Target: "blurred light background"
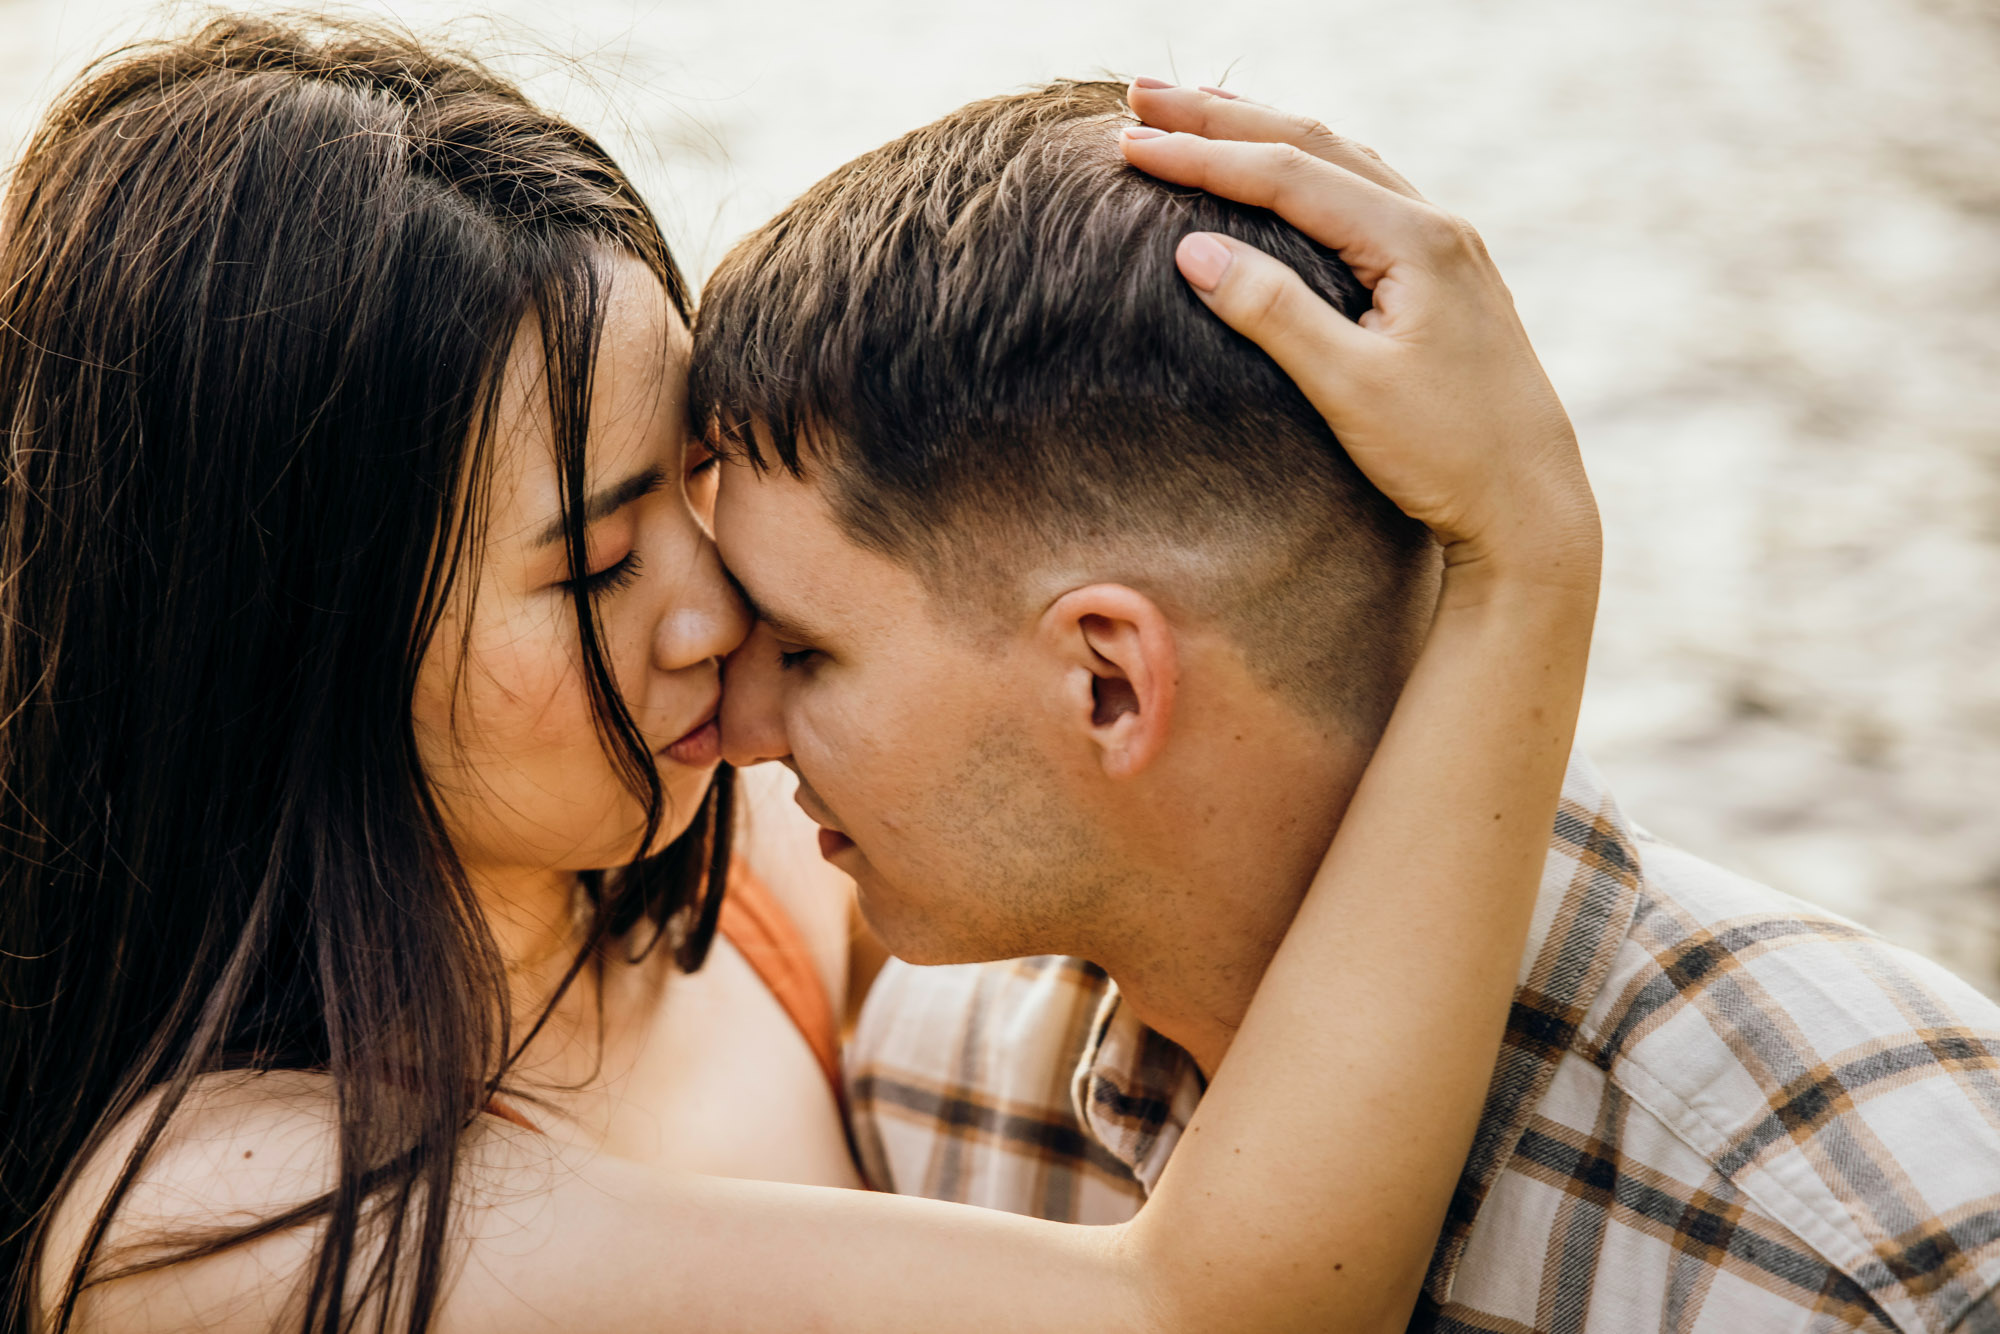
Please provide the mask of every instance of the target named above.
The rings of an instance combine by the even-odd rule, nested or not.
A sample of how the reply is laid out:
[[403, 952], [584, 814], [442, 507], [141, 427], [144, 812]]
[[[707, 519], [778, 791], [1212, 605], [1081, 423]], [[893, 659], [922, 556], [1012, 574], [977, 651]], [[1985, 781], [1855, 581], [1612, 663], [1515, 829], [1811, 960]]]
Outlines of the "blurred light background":
[[[2000, 11], [1988, 0], [1403, 0], [1158, 0], [1147, 6], [1054, 0], [833, 3], [804, 0], [504, 0], [367, 8], [492, 53], [541, 97], [601, 133], [659, 207], [686, 267], [699, 277], [736, 238], [834, 165], [965, 101], [1057, 75], [1116, 71], [1227, 85], [1313, 115], [1377, 148], [1435, 200], [1475, 220], [1485, 234], [1581, 435], [1607, 521], [1606, 595], [1583, 734], [1629, 814], [1665, 838], [1883, 931], [2000, 995], [2000, 188]], [[49, 97], [93, 55], [197, 12], [101, 0], [0, 0], [0, 137], [11, 158]]]

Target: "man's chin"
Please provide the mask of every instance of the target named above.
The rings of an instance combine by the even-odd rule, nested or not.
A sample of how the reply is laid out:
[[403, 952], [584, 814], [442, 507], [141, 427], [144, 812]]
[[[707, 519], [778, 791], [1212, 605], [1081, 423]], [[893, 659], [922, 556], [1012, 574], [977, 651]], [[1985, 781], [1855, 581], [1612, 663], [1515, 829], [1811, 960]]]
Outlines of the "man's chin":
[[937, 929], [936, 912], [913, 907], [906, 898], [885, 884], [857, 851], [850, 850], [838, 865], [855, 880], [857, 906], [864, 921], [892, 956], [911, 964], [932, 965], [965, 961], [956, 953], [940, 947], [946, 943]]
[[857, 905], [864, 920], [889, 953], [909, 965], [932, 966], [986, 962], [1015, 955], [1016, 951], [995, 948], [993, 943], [968, 938], [962, 929], [962, 917], [947, 903], [917, 904], [871, 875], [856, 875]]

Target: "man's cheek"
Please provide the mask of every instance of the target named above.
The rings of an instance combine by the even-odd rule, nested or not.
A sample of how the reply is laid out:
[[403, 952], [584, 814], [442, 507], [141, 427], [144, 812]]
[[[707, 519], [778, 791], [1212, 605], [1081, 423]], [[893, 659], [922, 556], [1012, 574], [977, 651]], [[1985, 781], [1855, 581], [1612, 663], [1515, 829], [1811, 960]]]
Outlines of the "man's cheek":
[[855, 688], [835, 693], [830, 688], [798, 713], [791, 741], [802, 774], [841, 823], [885, 870], [924, 859], [918, 843], [935, 836], [921, 818], [931, 788], [950, 777], [951, 767], [937, 761], [950, 753], [950, 716], [932, 703], [937, 694], [920, 678], [899, 677], [880, 688]]
[[899, 841], [920, 827], [912, 809], [920, 805], [920, 795], [930, 776], [916, 763], [921, 734], [904, 733], [899, 743], [896, 733], [875, 733], [854, 748], [853, 773], [857, 781], [856, 794], [866, 805], [865, 818], [886, 836]]

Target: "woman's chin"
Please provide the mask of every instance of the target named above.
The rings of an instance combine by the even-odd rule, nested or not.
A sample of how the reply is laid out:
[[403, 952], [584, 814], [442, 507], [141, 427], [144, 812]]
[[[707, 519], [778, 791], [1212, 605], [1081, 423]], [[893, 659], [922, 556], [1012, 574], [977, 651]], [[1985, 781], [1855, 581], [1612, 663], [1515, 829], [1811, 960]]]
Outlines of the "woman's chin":
[[648, 857], [659, 854], [686, 832], [698, 817], [715, 775], [719, 760], [700, 768], [676, 765], [665, 768], [661, 775], [664, 785], [665, 807], [662, 824], [647, 850]]

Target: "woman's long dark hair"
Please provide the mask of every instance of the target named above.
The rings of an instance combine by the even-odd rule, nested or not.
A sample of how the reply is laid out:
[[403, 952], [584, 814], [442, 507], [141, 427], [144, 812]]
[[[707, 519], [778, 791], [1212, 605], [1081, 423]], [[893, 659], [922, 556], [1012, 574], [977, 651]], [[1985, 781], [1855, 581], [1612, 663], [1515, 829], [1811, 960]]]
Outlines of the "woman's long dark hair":
[[[279, 1219], [187, 1243], [182, 1259], [310, 1220], [325, 1228], [304, 1289], [304, 1329], [428, 1324], [441, 1287], [458, 1143], [510, 1064], [505, 976], [419, 763], [411, 709], [418, 666], [477, 561], [500, 368], [527, 315], [540, 326], [572, 574], [583, 575], [584, 446], [607, 254], [638, 256], [685, 318], [689, 296], [652, 216], [603, 149], [479, 65], [372, 27], [214, 20], [189, 39], [123, 51], [90, 71], [45, 120], [13, 177], [0, 221], [0, 1081], [0, 1283], [9, 1330], [36, 1322], [36, 1273], [52, 1207], [113, 1127], [158, 1095], [48, 1323], [66, 1328], [118, 1205], [195, 1079], [222, 1070], [306, 1069], [327, 1075], [338, 1104], [337, 1177], [329, 1194]], [[726, 857], [729, 782], [717, 781], [687, 832], [658, 857], [586, 882], [598, 906], [590, 946], [652, 919], [697, 967], [713, 931]], [[602, 741], [647, 811], [646, 848], [667, 817], [661, 783], [606, 662], [587, 594], [574, 600], [586, 677]]]

